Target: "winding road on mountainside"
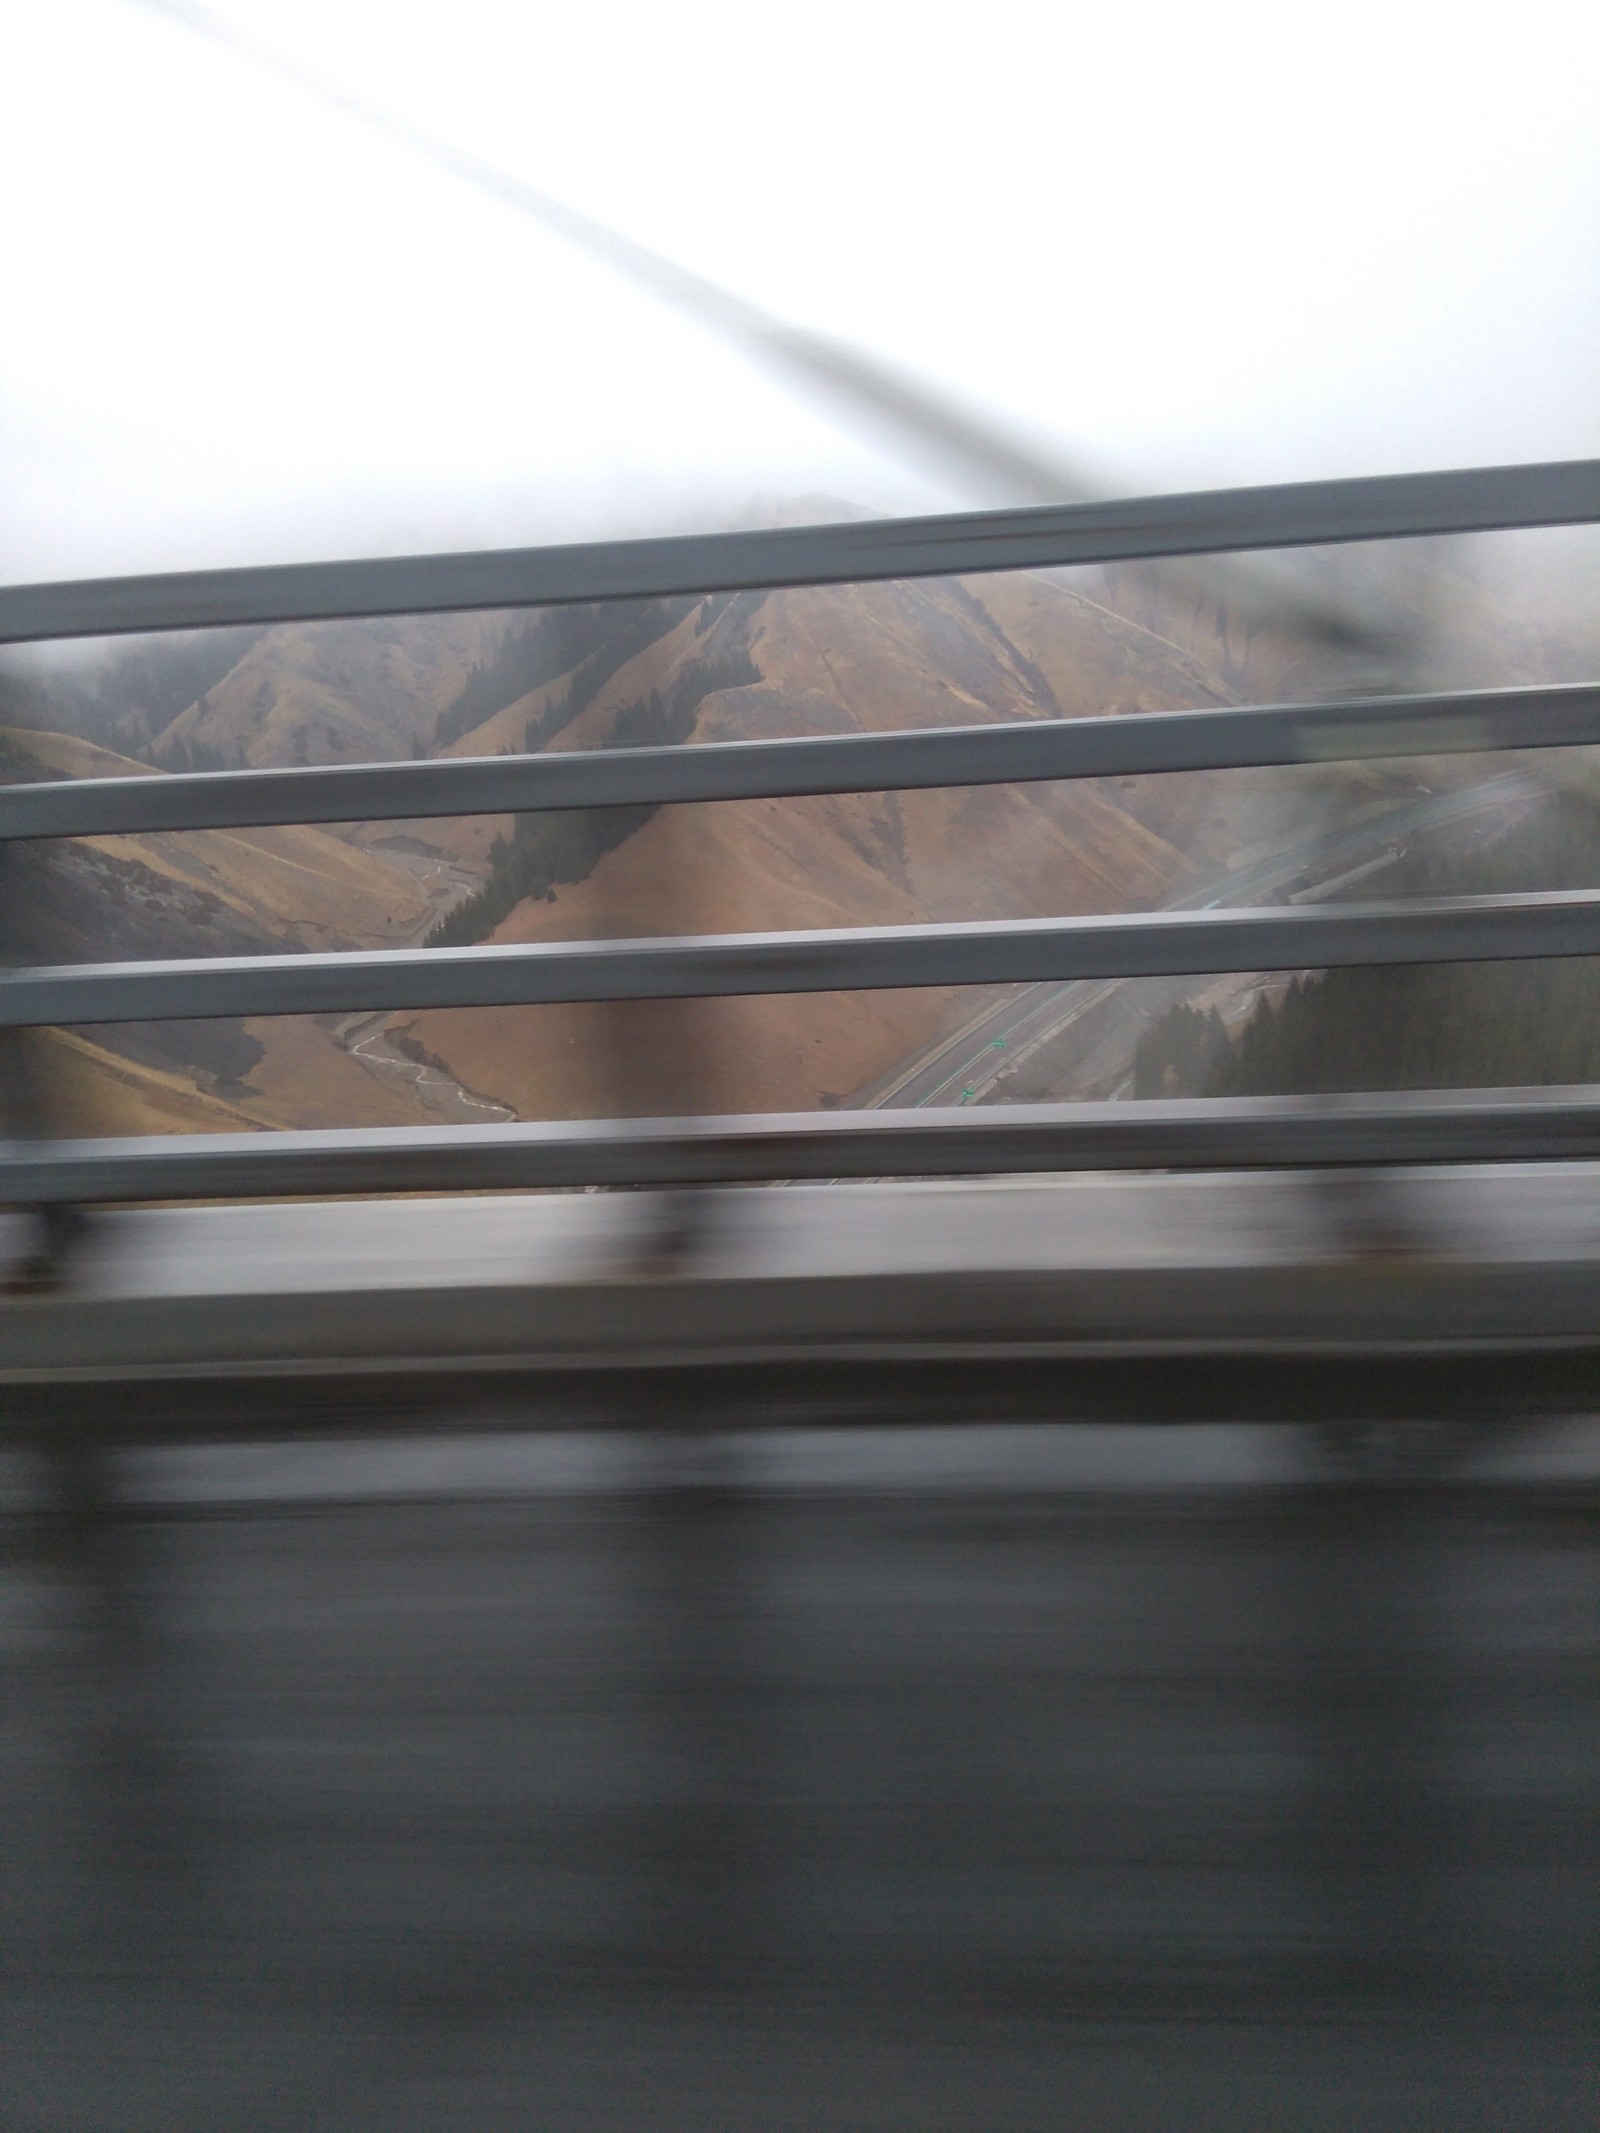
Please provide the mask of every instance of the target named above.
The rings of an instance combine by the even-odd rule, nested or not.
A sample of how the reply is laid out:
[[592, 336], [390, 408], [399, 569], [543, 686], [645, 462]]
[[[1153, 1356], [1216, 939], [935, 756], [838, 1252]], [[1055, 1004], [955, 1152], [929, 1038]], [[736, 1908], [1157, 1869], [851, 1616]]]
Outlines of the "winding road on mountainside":
[[[1085, 980], [1029, 986], [905, 1063], [886, 1087], [870, 1083], [849, 1108], [904, 1108], [981, 1103], [1002, 1076], [1071, 1027], [1080, 1029], [1086, 1051], [1105, 1051], [1113, 1038], [1121, 1037], [1124, 1058], [1131, 1060], [1136, 1027], [1151, 1010], [1148, 996], [1155, 989], [1176, 999], [1193, 992], [1195, 978]], [[1336, 887], [1351, 870], [1375, 872], [1388, 863], [1388, 847], [1416, 834], [1465, 821], [1537, 791], [1524, 775], [1512, 771], [1460, 792], [1432, 795], [1381, 809], [1344, 830], [1308, 836], [1183, 898], [1168, 908], [1182, 911], [1257, 903], [1312, 874], [1322, 888]]]

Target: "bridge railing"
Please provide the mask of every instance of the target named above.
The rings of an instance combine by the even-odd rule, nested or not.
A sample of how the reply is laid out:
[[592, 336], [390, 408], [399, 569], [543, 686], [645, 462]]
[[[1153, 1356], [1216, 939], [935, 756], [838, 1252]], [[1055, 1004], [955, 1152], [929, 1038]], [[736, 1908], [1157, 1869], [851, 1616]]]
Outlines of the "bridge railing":
[[[1600, 955], [1600, 889], [1511, 895], [751, 934], [84, 964], [0, 971], [0, 1027], [1312, 969], [1346, 965]], [[18, 1202], [793, 1177], [1600, 1155], [1600, 1091], [1586, 1089], [1239, 1103], [1010, 1106], [977, 1119], [969, 1112], [493, 1127], [14, 1145], [0, 1162], [0, 1199]], [[0, 840], [713, 801], [1600, 744], [1600, 685], [1584, 684], [866, 735], [467, 760], [55, 782], [0, 789]], [[491, 553], [185, 574], [0, 588], [0, 642], [911, 577], [1600, 521], [1600, 462], [1568, 462], [1033, 510]]]

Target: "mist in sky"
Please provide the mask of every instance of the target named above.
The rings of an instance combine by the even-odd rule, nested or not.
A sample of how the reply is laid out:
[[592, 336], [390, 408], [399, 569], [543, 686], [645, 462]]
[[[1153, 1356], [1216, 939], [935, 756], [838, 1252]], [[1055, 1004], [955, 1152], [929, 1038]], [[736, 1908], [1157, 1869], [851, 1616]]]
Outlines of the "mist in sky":
[[[1600, 131], [1592, 123], [1600, 18], [1589, 5], [1086, 8], [587, 6], [579, 10], [472, 0], [214, 0], [223, 24], [798, 325], [870, 353], [1124, 492], [1600, 452]], [[8, 333], [0, 340], [1, 570], [10, 579], [660, 530], [745, 516], [756, 497], [835, 496], [869, 508], [943, 508], [1005, 499], [775, 381], [728, 343], [486, 194], [138, 0], [10, 0], [2, 41], [12, 94], [0, 150], [12, 213]]]

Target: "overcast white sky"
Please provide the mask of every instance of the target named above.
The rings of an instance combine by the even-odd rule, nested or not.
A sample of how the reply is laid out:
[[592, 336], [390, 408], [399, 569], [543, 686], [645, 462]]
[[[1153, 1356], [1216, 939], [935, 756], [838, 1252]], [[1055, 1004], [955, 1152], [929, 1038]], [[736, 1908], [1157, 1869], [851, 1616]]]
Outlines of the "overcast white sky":
[[[1600, 10], [1592, 2], [1134, 5], [608, 4], [608, 0], [216, 0], [212, 13], [787, 316], [913, 367], [1126, 491], [1600, 453]], [[521, 218], [133, 0], [0, 0], [8, 327], [0, 338], [1, 574], [13, 579], [668, 528], [767, 495], [826, 491], [875, 507], [945, 508], [999, 499], [920, 475], [784, 392], [710, 337]]]

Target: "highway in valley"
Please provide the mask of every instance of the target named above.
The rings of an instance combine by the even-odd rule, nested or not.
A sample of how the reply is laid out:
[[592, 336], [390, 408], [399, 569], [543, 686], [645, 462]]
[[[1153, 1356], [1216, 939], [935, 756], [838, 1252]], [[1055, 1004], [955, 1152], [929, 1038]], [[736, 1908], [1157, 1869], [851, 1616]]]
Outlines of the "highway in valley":
[[[920, 1055], [885, 1086], [877, 1082], [857, 1100], [867, 1107], [908, 1108], [982, 1101], [1018, 1063], [1019, 1055], [1036, 1053], [1069, 1029], [1075, 1031], [1074, 1059], [1091, 1059], [1102, 1074], [1108, 1058], [1127, 1073], [1144, 1019], [1198, 990], [1194, 978], [1168, 980], [1098, 980], [1028, 986]], [[1269, 901], [1303, 883], [1328, 881], [1376, 859], [1364, 894], [1382, 894], [1382, 865], [1388, 849], [1418, 835], [1461, 825], [1538, 791], [1523, 775], [1506, 772], [1465, 791], [1425, 795], [1383, 809], [1344, 829], [1308, 836], [1181, 899], [1173, 909], [1209, 909]], [[1054, 1087], [1050, 1093], [1065, 1099], [1090, 1094], [1089, 1086]]]

